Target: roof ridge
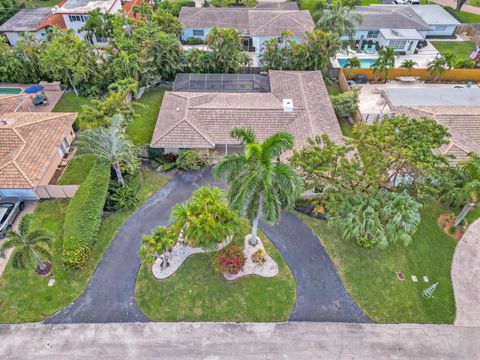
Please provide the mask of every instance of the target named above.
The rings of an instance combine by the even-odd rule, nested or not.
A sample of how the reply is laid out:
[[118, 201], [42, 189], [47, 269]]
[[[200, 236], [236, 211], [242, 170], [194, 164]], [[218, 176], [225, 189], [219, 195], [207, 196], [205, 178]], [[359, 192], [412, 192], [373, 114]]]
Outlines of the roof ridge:
[[[58, 113], [50, 112], [48, 113], [37, 113], [40, 114], [46, 114], [50, 115], [55, 114], [55, 116], [47, 117], [33, 121], [28, 123], [17, 125], [13, 125], [12, 128], [18, 128], [27, 126], [40, 123], [43, 122], [57, 119], [63, 117], [79, 115], [76, 112], [72, 113]], [[34, 114], [31, 112], [15, 112], [17, 113], [12, 113], [15, 114]]]
[[17, 163], [16, 161], [17, 160], [13, 161], [12, 162], [17, 169], [28, 183], [33, 187], [34, 186], [31, 180], [30, 179], [20, 167]]
[[[278, 18], [284, 14], [282, 13], [281, 13], [277, 15], [269, 21], [264, 24], [257, 29], [256, 29], [254, 33], [257, 33], [258, 32], [266, 26], [268, 25]], [[249, 21], [250, 23], [250, 20]]]

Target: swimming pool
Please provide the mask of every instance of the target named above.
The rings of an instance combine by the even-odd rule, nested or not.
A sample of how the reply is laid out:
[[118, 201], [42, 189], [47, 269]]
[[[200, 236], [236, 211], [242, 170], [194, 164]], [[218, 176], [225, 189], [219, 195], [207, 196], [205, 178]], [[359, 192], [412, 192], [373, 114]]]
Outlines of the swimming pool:
[[[359, 60], [361, 65], [360, 68], [370, 68], [371, 66], [376, 60], [375, 58], [360, 58]], [[338, 59], [339, 64], [341, 68], [345, 68], [345, 66], [347, 62], [348, 59], [346, 58], [342, 58], [344, 59]]]
[[18, 94], [22, 92], [22, 89], [18, 88], [1, 88], [0, 86], [0, 94]]

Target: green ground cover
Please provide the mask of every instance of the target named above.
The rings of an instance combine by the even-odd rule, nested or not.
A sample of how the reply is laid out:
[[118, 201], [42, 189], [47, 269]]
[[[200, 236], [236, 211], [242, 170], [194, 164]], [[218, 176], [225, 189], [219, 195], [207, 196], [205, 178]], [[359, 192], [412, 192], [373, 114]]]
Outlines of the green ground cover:
[[[279, 274], [273, 278], [264, 278], [252, 275], [231, 282], [224, 279], [221, 275], [214, 272], [210, 266], [210, 254], [196, 254], [189, 257], [181, 266], [175, 274], [164, 280], [158, 280], [153, 277], [150, 265], [141, 265], [136, 286], [136, 298], [141, 309], [149, 318], [155, 321], [233, 321], [237, 322], [254, 321], [286, 321], [295, 302], [295, 281], [286, 263], [272, 244], [261, 234], [267, 251], [275, 260], [280, 268]], [[246, 223], [243, 232], [235, 237], [234, 242], [243, 246], [244, 235], [250, 230]]]
[[155, 88], [146, 91], [139, 101], [145, 107], [138, 110], [138, 115], [128, 127], [127, 130], [127, 134], [131, 139], [135, 145], [142, 145], [149, 144], [153, 133], [164, 94], [164, 90]]
[[[50, 231], [54, 234], [54, 240], [51, 247], [51, 252], [53, 256], [52, 265], [52, 274], [48, 277], [39, 277], [34, 274], [34, 264], [24, 270], [14, 269], [10, 261], [0, 279], [0, 323], [11, 323], [40, 321], [51, 315], [77, 298], [83, 293], [94, 270], [117, 231], [133, 212], [160, 188], [166, 184], [167, 179], [158, 174], [144, 169], [145, 182], [138, 196], [137, 207], [112, 213], [103, 220], [93, 251], [94, 256], [81, 271], [67, 271], [63, 268], [61, 256], [64, 218], [68, 203], [66, 200], [42, 200], [32, 216], [32, 228], [41, 227]], [[51, 287], [46, 286], [51, 276], [57, 282]]]
[[471, 41], [461, 41], [463, 42], [455, 41], [432, 41], [433, 46], [441, 53], [445, 53], [445, 52], [449, 51], [456, 55], [459, 58], [467, 59], [472, 51], [473, 51], [475, 47], [475, 43]]
[[[379, 323], [397, 323], [401, 322], [424, 323], [452, 323], [455, 317], [455, 305], [450, 274], [451, 262], [456, 244], [454, 240], [442, 232], [437, 223], [437, 217], [449, 210], [431, 203], [421, 210], [422, 219], [411, 245], [407, 247], [397, 244], [392, 245], [385, 249], [376, 248], [369, 250], [342, 239], [340, 231], [336, 227], [304, 215], [297, 214], [314, 232], [323, 244], [334, 263], [345, 285], [355, 301], [372, 320]], [[431, 299], [424, 299], [421, 294], [424, 289], [436, 282], [440, 283]], [[398, 281], [396, 275], [397, 270], [405, 274], [406, 281]], [[417, 283], [412, 282], [411, 275], [416, 275], [419, 280]], [[426, 284], [422, 279], [425, 274], [430, 281]]]
[[[320, 4], [322, 3], [324, 7], [326, 6], [327, 2], [326, 0], [302, 0], [300, 5], [299, 5], [302, 10], [309, 10], [312, 15], [312, 17], [316, 11], [317, 13]], [[359, 4], [363, 6], [367, 6], [371, 4], [381, 4], [381, 0], [361, 0]], [[331, 1], [334, 2], [335, 0]]]
[[464, 11], [457, 12], [456, 10], [451, 7], [447, 6], [443, 8], [446, 10], [459, 21], [462, 23], [470, 23], [479, 24], [480, 22], [480, 15], [471, 13]]

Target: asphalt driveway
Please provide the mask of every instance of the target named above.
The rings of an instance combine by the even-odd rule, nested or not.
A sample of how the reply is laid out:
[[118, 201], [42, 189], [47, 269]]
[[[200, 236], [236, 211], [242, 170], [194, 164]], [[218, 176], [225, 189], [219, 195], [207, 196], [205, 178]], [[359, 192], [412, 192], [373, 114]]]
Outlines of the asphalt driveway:
[[[72, 304], [61, 310], [45, 321], [45, 323], [98, 323], [143, 322], [148, 321], [135, 302], [135, 283], [141, 260], [138, 253], [142, 236], [150, 232], [159, 225], [168, 225], [170, 210], [176, 203], [186, 201], [197, 187], [207, 185], [224, 186], [224, 183], [214, 179], [211, 170], [207, 169], [201, 172], [185, 173], [177, 176], [128, 219], [115, 236], [95, 272], [84, 294]], [[319, 241], [305, 224], [291, 213], [284, 213], [280, 224], [273, 226], [263, 223], [260, 227], [282, 254], [295, 277], [297, 289], [297, 301], [289, 320], [302, 321], [368, 322], [368, 318], [358, 308], [350, 297], [337, 273], [333, 264]]]

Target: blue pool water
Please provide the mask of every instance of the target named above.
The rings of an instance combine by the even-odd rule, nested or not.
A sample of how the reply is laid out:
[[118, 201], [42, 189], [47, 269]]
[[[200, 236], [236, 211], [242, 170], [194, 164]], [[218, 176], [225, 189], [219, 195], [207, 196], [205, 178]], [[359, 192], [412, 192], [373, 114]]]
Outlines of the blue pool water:
[[[373, 63], [374, 63], [376, 59], [370, 58], [362, 58], [364, 59], [359, 59], [361, 64], [361, 68], [370, 68]], [[341, 68], [344, 68], [348, 59], [344, 58], [342, 59], [338, 59], [338, 61], [340, 65]]]

